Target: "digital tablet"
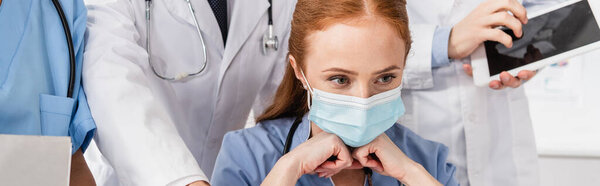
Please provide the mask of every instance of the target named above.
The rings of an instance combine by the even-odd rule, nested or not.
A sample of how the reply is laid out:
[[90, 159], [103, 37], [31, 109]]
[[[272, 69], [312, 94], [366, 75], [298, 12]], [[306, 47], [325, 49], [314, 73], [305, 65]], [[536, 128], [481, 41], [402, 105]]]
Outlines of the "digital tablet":
[[523, 26], [523, 36], [520, 38], [516, 38], [512, 31], [504, 27], [499, 28], [513, 37], [513, 44], [512, 48], [508, 48], [500, 43], [492, 41], [485, 41], [471, 56], [471, 63], [473, 70], [473, 76], [475, 84], [479, 86], [487, 86], [491, 80], [499, 80], [499, 74], [505, 70], [515, 77], [520, 70], [536, 70], [560, 61], [592, 50], [600, 48], [600, 27], [598, 22], [600, 14], [600, 1], [576, 0], [568, 1], [538, 12], [532, 14], [528, 14], [529, 19], [527, 24]]

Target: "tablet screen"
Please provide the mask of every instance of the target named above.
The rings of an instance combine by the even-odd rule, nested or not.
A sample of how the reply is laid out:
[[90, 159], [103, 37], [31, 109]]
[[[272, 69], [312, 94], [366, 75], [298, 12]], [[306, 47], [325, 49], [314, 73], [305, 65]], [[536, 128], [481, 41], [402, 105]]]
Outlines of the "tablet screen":
[[595, 18], [587, 1], [583, 0], [578, 2], [528, 20], [528, 24], [523, 25], [523, 38], [516, 38], [511, 30], [507, 29], [502, 29], [507, 33], [513, 37], [513, 48], [507, 48], [498, 42], [488, 41], [484, 42], [488, 63], [489, 71], [491, 76], [541, 60], [574, 49], [593, 43], [600, 40], [600, 31]]

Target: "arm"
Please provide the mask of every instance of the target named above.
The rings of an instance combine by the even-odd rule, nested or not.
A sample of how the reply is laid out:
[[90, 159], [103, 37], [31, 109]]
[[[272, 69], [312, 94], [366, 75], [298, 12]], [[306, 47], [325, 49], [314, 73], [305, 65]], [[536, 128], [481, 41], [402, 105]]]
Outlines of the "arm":
[[91, 115], [81, 81], [81, 75], [83, 62], [84, 40], [84, 36], [86, 28], [87, 12], [82, 0], [71, 0], [67, 2], [61, 2], [63, 8], [74, 10], [65, 12], [73, 12], [73, 21], [71, 24], [71, 33], [73, 41], [76, 60], [76, 82], [74, 94], [75, 104], [77, 109], [72, 118], [69, 128], [69, 134], [71, 137], [73, 153], [71, 162], [70, 185], [95, 185], [95, 181], [83, 156], [83, 155], [94, 135], [96, 127]]
[[143, 47], [139, 45], [140, 35], [135, 27], [132, 1], [122, 0], [100, 0], [96, 1], [88, 0], [87, 5], [89, 13], [85, 59], [83, 67], [83, 79], [90, 108], [98, 127], [96, 142], [102, 153], [114, 167], [120, 182], [124, 185], [163, 185], [172, 184], [183, 185], [200, 180], [208, 180], [200, 169], [195, 159], [179, 135], [172, 120], [164, 106], [159, 102], [158, 98], [140, 64], [146, 63], [148, 59], [146, 51]]
[[[261, 184], [263, 186], [278, 185], [295, 185], [297, 181], [302, 175], [316, 173], [320, 177], [325, 177], [329, 178], [338, 173], [344, 169], [354, 169], [363, 168], [358, 163], [354, 164], [349, 150], [340, 138], [334, 134], [322, 132], [307, 140], [279, 159]], [[337, 158], [334, 160], [329, 160], [332, 156]]]
[[[323, 132], [311, 138], [280, 158], [278, 153], [273, 153], [273, 151], [279, 151], [282, 149], [271, 147], [270, 142], [272, 139], [267, 138], [268, 133], [246, 133], [243, 131], [234, 131], [226, 134], [216, 161], [211, 182], [215, 185], [284, 185], [295, 185], [297, 181], [302, 175], [312, 173], [317, 173], [321, 176], [330, 177], [345, 168], [349, 168], [352, 164], [352, 159], [347, 148], [341, 140], [333, 134]], [[332, 161], [326, 160], [331, 156], [335, 156], [339, 159]], [[277, 162], [272, 165], [274, 160]]]
[[[409, 89], [424, 89], [433, 87], [432, 68], [440, 67], [448, 65], [450, 62], [448, 55], [448, 45], [450, 34], [452, 27], [448, 26], [422, 25], [411, 25], [413, 41], [412, 47], [406, 62], [406, 68], [403, 75], [405, 80], [403, 86]], [[425, 49], [431, 49], [429, 50], [423, 50]], [[406, 78], [410, 78], [407, 81]]]
[[[421, 185], [436, 186], [441, 185], [422, 165], [412, 160], [384, 133], [365, 146], [359, 147], [353, 151], [353, 156], [362, 166], [371, 168], [373, 170], [382, 175], [393, 177], [404, 184], [413, 186], [416, 185]], [[374, 159], [372, 153], [376, 157]]]
[[[448, 56], [453, 59], [461, 59], [467, 57], [485, 41], [496, 41], [511, 49], [513, 44], [512, 37], [495, 27], [502, 26], [507, 27], [514, 31], [516, 37], [522, 37], [522, 25], [528, 22], [526, 9], [522, 6], [520, 1], [514, 0], [502, 1], [488, 0], [479, 5], [458, 23], [454, 25], [450, 35], [448, 50]], [[506, 72], [500, 73], [500, 80], [494, 80], [489, 83], [489, 87], [497, 90], [502, 89], [506, 86], [516, 88], [520, 86], [522, 80], [528, 80], [536, 74], [532, 71], [523, 70], [515, 77]], [[463, 64], [463, 68], [467, 75], [472, 76], [472, 69], [470, 64]]]

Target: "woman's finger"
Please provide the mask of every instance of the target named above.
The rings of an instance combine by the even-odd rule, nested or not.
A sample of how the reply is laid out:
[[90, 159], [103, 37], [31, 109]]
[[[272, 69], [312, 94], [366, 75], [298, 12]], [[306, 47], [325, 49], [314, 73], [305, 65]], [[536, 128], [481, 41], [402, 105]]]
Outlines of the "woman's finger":
[[339, 161], [339, 163], [342, 168], [346, 168], [351, 166], [354, 160], [352, 157], [351, 153], [348, 148], [343, 142], [342, 140], [338, 138], [337, 147], [340, 149], [336, 155]]
[[367, 157], [370, 153], [368, 147], [369, 144], [362, 147], [360, 147], [354, 150], [352, 154], [353, 158], [357, 160], [360, 164], [364, 166], [367, 162]]
[[353, 161], [351, 166], [345, 169], [362, 169], [364, 166], [357, 160], [355, 160]]
[[368, 159], [364, 165], [363, 166], [371, 168], [378, 172], [382, 172], [383, 170], [383, 166], [381, 162], [377, 160], [372, 159]]
[[353, 156], [362, 166], [372, 168], [376, 170], [376, 171], [383, 170], [383, 167], [380, 161], [376, 160], [371, 157], [370, 147], [368, 146], [364, 146], [354, 150], [353, 155]]

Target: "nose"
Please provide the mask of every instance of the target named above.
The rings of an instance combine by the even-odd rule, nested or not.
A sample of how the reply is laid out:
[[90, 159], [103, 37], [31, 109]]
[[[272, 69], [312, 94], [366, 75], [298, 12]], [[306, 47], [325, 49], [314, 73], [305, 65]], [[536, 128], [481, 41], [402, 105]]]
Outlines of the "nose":
[[363, 98], [367, 98], [371, 96], [372, 96], [372, 92], [370, 86], [369, 87], [368, 83], [361, 83], [360, 86], [357, 87], [357, 92], [354, 96]]

